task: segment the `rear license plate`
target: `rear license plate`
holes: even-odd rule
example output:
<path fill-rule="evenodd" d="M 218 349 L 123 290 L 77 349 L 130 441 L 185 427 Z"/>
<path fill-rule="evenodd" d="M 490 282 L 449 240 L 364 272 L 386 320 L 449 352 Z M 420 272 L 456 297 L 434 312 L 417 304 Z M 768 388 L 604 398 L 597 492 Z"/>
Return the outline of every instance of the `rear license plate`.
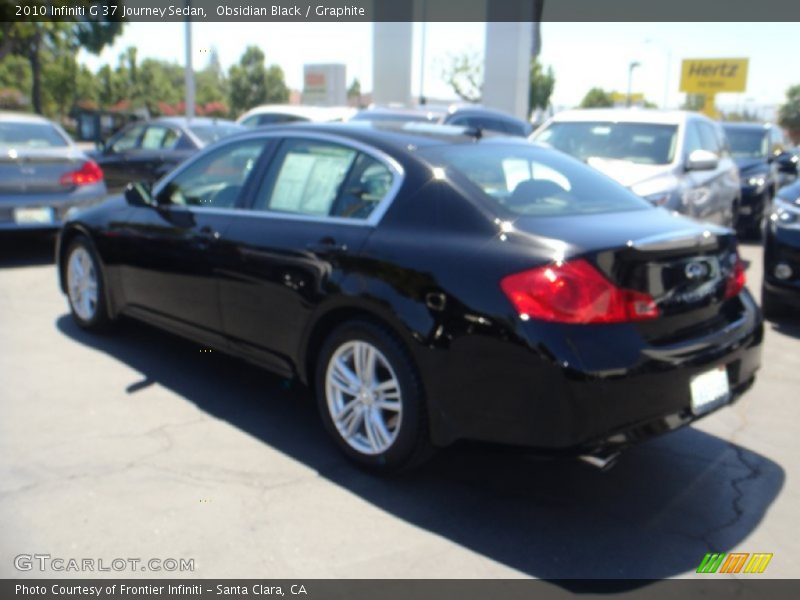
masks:
<path fill-rule="evenodd" d="M 730 398 L 730 390 L 727 371 L 723 365 L 713 370 L 700 374 L 693 378 L 690 383 L 691 395 L 691 407 L 693 414 L 698 415 L 705 413 L 723 404 L 727 403 Z"/>
<path fill-rule="evenodd" d="M 54 212 L 52 207 L 37 207 L 35 208 L 18 208 L 14 210 L 14 219 L 17 224 L 52 224 L 54 221 Z"/>
<path fill-rule="evenodd" d="M 752 211 L 751 207 L 747 206 L 742 206 L 740 207 L 739 208 L 739 212 L 740 214 L 749 215 L 753 212 Z"/>

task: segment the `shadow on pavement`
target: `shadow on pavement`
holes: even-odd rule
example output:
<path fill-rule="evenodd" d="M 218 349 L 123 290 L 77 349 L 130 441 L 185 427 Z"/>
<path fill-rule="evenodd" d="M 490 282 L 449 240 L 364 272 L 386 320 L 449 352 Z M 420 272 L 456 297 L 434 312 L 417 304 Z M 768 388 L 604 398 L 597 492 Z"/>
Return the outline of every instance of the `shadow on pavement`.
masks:
<path fill-rule="evenodd" d="M 55 242 L 55 237 L 52 233 L 10 232 L 4 232 L 0 237 L 0 268 L 24 267 L 54 264 Z"/>
<path fill-rule="evenodd" d="M 145 326 L 123 321 L 113 334 L 98 336 L 81 331 L 66 314 L 55 323 L 64 335 L 122 361 L 141 373 L 141 380 L 128 382 L 126 392 L 132 394 L 153 382 L 171 389 L 213 417 L 224 420 L 251 436 L 316 470 L 320 476 L 346 489 L 388 513 L 528 575 L 548 579 L 581 578 L 637 578 L 629 587 L 647 586 L 647 579 L 670 577 L 694 571 L 707 551 L 727 551 L 743 541 L 756 527 L 783 486 L 785 474 L 779 465 L 745 448 L 689 427 L 629 451 L 612 471 L 603 473 L 572 460 L 537 460 L 524 454 L 476 445 L 461 444 L 445 449 L 417 471 L 386 479 L 366 474 L 347 464 L 325 434 L 308 390 L 218 353 L 200 354 L 196 345 Z M 585 583 L 558 581 L 559 585 L 586 591 Z"/>

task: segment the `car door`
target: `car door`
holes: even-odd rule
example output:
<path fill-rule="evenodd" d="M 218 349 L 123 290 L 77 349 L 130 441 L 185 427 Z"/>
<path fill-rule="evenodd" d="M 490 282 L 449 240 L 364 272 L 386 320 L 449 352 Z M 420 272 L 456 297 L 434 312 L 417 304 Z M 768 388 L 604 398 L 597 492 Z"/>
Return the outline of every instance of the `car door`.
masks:
<path fill-rule="evenodd" d="M 296 355 L 306 325 L 315 308 L 331 293 L 347 293 L 350 283 L 348 273 L 370 232 L 399 186 L 401 175 L 394 163 L 347 142 L 304 135 L 282 138 L 265 169 L 248 209 L 234 216 L 228 228 L 227 239 L 235 249 L 220 288 L 222 315 L 225 332 L 239 352 L 270 364 L 274 369 L 290 371 L 290 358 Z"/>
<path fill-rule="evenodd" d="M 123 188 L 128 182 L 140 180 L 139 174 L 134 169 L 134 165 L 131 161 L 138 151 L 140 147 L 142 136 L 145 130 L 145 124 L 135 124 L 127 127 L 110 139 L 96 159 L 103 171 L 107 187 L 111 191 L 117 191 Z"/>
<path fill-rule="evenodd" d="M 124 238 L 120 244 L 124 249 L 120 271 L 124 299 L 130 310 L 162 325 L 190 333 L 194 337 L 215 342 L 222 338 L 218 291 L 218 274 L 225 250 L 225 234 L 233 211 L 243 196 L 251 175 L 266 144 L 264 140 L 234 140 L 198 157 L 177 171 L 153 191 L 157 206 L 136 207 L 132 211 L 120 236 Z"/>
<path fill-rule="evenodd" d="M 708 199 L 702 206 L 701 219 L 724 225 L 729 224 L 734 202 L 739 192 L 739 187 L 735 180 L 736 167 L 724 147 L 723 141 L 712 122 L 699 121 L 697 125 L 699 130 L 702 148 L 714 153 L 719 159 L 716 167 L 707 171 L 704 183 L 708 191 Z"/>

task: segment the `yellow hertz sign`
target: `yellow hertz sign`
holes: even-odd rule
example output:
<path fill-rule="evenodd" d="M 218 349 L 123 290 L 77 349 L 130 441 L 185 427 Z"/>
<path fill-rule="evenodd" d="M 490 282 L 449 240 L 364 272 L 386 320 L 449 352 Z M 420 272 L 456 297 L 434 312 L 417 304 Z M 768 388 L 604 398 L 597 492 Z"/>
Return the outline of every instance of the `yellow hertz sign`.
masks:
<path fill-rule="evenodd" d="M 682 73 L 680 87 L 680 91 L 692 94 L 713 94 L 721 92 L 744 92 L 746 88 L 747 76 L 749 59 L 742 58 L 736 59 L 683 59 L 682 64 Z"/>

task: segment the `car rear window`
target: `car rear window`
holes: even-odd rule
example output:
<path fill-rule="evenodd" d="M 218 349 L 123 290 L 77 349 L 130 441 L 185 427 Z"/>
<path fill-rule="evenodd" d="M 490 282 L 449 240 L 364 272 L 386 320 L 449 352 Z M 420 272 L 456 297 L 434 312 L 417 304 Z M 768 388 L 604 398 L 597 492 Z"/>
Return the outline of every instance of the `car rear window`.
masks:
<path fill-rule="evenodd" d="M 234 123 L 228 124 L 204 125 L 194 125 L 189 128 L 204 144 L 210 144 L 225 137 L 245 130 L 244 126 Z"/>
<path fill-rule="evenodd" d="M 68 140 L 54 127 L 47 123 L 0 122 L 0 146 L 16 148 L 24 147 L 29 148 L 41 148 L 64 147 L 68 146 Z"/>
<path fill-rule="evenodd" d="M 677 125 L 644 123 L 618 122 L 554 122 L 536 136 L 536 140 L 548 144 L 581 160 L 587 161 L 591 158 L 615 159 L 640 164 L 663 165 L 672 163 L 675 156 L 677 137 Z"/>
<path fill-rule="evenodd" d="M 604 175 L 573 159 L 548 149 L 527 144 L 483 143 L 439 146 L 420 149 L 419 154 L 426 158 L 432 166 L 455 172 L 465 177 L 482 191 L 500 212 L 507 211 L 517 215 L 550 216 L 588 214 L 653 209 L 652 205 Z"/>

